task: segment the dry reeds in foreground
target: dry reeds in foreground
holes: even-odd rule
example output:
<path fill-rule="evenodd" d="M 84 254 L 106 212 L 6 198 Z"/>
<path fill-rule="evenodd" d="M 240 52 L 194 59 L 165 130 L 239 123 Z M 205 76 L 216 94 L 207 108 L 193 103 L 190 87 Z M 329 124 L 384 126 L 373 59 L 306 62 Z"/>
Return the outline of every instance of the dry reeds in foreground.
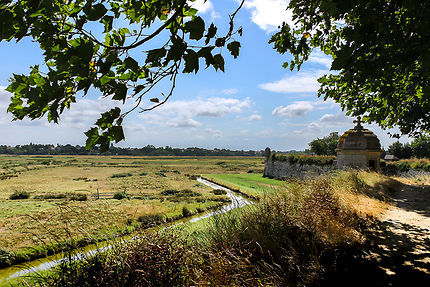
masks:
<path fill-rule="evenodd" d="M 328 177 L 322 177 L 302 183 L 289 184 L 286 191 L 268 195 L 259 202 L 251 206 L 213 217 L 208 225 L 189 237 L 179 230 L 166 230 L 143 235 L 138 240 L 117 246 L 110 251 L 77 263 L 66 264 L 50 275 L 43 283 L 52 286 L 192 286 L 201 285 L 220 286 L 317 286 L 337 272 L 350 257 L 357 256 L 365 239 L 360 230 L 375 216 L 383 212 L 387 204 L 381 201 L 381 195 L 389 191 L 391 184 L 388 179 L 374 174 L 348 172 Z"/>

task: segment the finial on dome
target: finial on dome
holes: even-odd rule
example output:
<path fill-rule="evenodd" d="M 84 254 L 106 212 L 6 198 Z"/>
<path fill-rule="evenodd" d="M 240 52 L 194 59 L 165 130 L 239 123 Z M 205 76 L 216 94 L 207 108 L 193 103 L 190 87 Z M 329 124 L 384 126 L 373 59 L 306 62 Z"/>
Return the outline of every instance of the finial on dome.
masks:
<path fill-rule="evenodd" d="M 353 128 L 358 129 L 362 129 L 363 127 L 361 124 L 361 117 L 359 116 L 356 118 L 358 119 L 352 122 L 356 123 L 356 126 Z"/>

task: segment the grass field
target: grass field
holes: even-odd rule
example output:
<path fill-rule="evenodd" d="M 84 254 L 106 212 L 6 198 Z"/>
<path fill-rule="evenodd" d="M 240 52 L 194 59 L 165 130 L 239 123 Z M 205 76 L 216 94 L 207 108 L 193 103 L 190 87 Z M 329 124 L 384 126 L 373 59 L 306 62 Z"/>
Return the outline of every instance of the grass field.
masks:
<path fill-rule="evenodd" d="M 263 172 L 263 158 L 222 158 L 207 157 L 201 158 L 183 157 L 121 157 L 61 156 L 0 156 L 0 252 L 35 252 L 33 248 L 44 243 L 58 242 L 72 238 L 91 238 L 136 228 L 146 221 L 146 217 L 160 215 L 160 218 L 180 218 L 184 213 L 184 209 L 194 213 L 224 204 L 227 199 L 224 195 L 215 195 L 210 188 L 198 183 L 195 179 L 199 174 L 220 173 L 227 174 L 234 173 Z M 12 200 L 13 195 L 27 194 L 28 198 Z M 125 199 L 113 199 L 119 195 Z"/>
<path fill-rule="evenodd" d="M 286 185 L 286 182 L 273 179 L 266 178 L 261 175 L 263 174 L 247 173 L 245 174 L 204 174 L 203 176 L 216 182 L 222 183 L 223 184 L 234 189 L 238 189 L 244 193 L 252 196 L 259 197 L 265 194 L 269 194 L 275 191 L 285 189 Z"/>

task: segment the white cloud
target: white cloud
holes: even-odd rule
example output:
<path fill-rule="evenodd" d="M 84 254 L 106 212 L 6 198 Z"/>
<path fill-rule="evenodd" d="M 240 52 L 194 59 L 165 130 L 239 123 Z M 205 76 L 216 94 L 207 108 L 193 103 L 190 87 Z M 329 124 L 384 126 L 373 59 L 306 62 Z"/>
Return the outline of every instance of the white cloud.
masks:
<path fill-rule="evenodd" d="M 202 124 L 192 118 L 196 117 L 212 117 L 219 118 L 231 113 L 240 113 L 242 110 L 251 106 L 251 102 L 249 98 L 242 100 L 232 98 L 228 98 L 212 97 L 214 98 L 192 100 L 188 101 L 171 101 L 150 112 L 141 114 L 140 117 L 144 119 L 148 123 L 160 125 L 166 125 L 173 127 L 197 127 Z"/>
<path fill-rule="evenodd" d="M 232 89 L 226 89 L 222 90 L 222 93 L 225 95 L 231 95 L 236 94 L 240 91 L 239 90 L 235 88 L 230 88 Z"/>
<path fill-rule="evenodd" d="M 119 106 L 124 111 L 131 107 L 131 103 L 124 106 L 119 102 L 106 98 L 101 97 L 97 99 L 79 98 L 78 97 L 76 102 L 71 104 L 71 109 L 69 110 L 65 109 L 63 113 L 60 116 L 60 125 L 63 127 L 77 128 L 82 129 L 87 128 L 93 124 L 99 117 L 101 113 L 108 111 L 115 106 Z M 25 118 L 22 120 L 12 121 L 13 115 L 6 112 L 10 101 L 11 93 L 5 91 L 5 87 L 0 86 L 0 124 L 19 126 L 52 126 L 53 124 L 49 123 L 46 118 L 32 120 Z"/>
<path fill-rule="evenodd" d="M 220 130 L 211 128 L 207 128 L 206 130 L 205 128 L 205 131 L 208 135 L 213 137 L 216 138 L 221 138 L 222 136 L 222 132 Z"/>
<path fill-rule="evenodd" d="M 343 113 L 339 112 L 335 114 L 324 114 L 319 120 L 312 122 L 308 125 L 308 128 L 312 130 L 321 130 L 325 127 L 344 127 L 351 126 L 352 124 L 352 118 L 347 116 Z"/>
<path fill-rule="evenodd" d="M 323 71 L 317 71 L 312 73 L 308 72 L 300 72 L 296 74 L 291 76 L 287 76 L 280 80 L 275 82 L 260 84 L 259 86 L 261 89 L 273 92 L 282 93 L 313 93 L 318 91 L 320 85 L 317 80 L 323 73 Z"/>
<path fill-rule="evenodd" d="M 314 50 L 310 56 L 308 61 L 310 62 L 319 64 L 324 66 L 328 69 L 331 67 L 332 59 L 331 57 L 325 54 L 318 49 L 319 50 Z"/>
<path fill-rule="evenodd" d="M 262 29 L 268 32 L 274 31 L 279 26 L 284 22 L 288 23 L 290 26 L 294 26 L 294 23 L 292 19 L 292 14 L 291 10 L 287 10 L 289 2 L 288 0 L 247 0 L 243 6 L 251 11 L 251 17 L 252 21 L 256 24 Z"/>
<path fill-rule="evenodd" d="M 257 121 L 262 120 L 262 116 L 258 114 L 252 114 L 254 115 L 250 115 L 250 116 L 245 118 L 246 120 L 251 121 Z"/>
<path fill-rule="evenodd" d="M 194 128 L 202 126 L 203 125 L 199 122 L 190 118 L 177 117 L 177 118 L 172 119 L 167 121 L 167 126 L 179 128 Z"/>
<path fill-rule="evenodd" d="M 272 115 L 284 117 L 302 117 L 306 115 L 310 111 L 314 110 L 314 106 L 311 102 L 303 101 L 299 101 L 301 102 L 296 102 L 292 104 L 285 107 L 281 106 L 277 107 L 273 110 Z"/>
<path fill-rule="evenodd" d="M 321 117 L 319 121 L 322 123 L 333 125 L 340 125 L 351 124 L 352 120 L 351 118 L 347 116 L 342 113 L 339 113 L 335 114 L 326 114 Z"/>
<path fill-rule="evenodd" d="M 209 11 L 213 10 L 213 5 L 211 1 L 209 0 L 196 0 L 195 2 L 191 2 L 191 7 L 192 7 L 198 10 L 198 12 L 203 14 Z"/>

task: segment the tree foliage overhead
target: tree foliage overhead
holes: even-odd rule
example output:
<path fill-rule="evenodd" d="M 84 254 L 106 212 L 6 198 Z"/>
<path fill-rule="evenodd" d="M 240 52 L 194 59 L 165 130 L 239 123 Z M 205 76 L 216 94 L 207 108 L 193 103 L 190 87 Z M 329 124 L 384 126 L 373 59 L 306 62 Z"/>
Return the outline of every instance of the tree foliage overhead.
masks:
<path fill-rule="evenodd" d="M 73 104 L 79 94 L 86 95 L 90 89 L 99 90 L 103 96 L 118 102 L 118 106 L 102 114 L 93 127 L 87 133 L 87 149 L 99 144 L 101 151 L 106 151 L 111 141 L 117 142 L 124 139 L 122 121 L 127 114 L 136 109 L 150 110 L 164 103 L 172 94 L 178 73 L 198 73 L 202 59 L 206 68 L 212 67 L 216 70 L 224 71 L 224 60 L 221 51 L 224 46 L 235 59 L 239 55 L 240 43 L 234 39 L 234 35 L 241 35 L 241 28 L 235 31 L 234 18 L 241 5 L 230 17 L 229 29 L 222 35 L 214 24 L 207 25 L 191 6 L 195 0 L 48 0 L 1 0 L 0 5 L 0 41 L 19 41 L 25 37 L 29 37 L 38 42 L 43 52 L 46 67 L 33 66 L 27 75 L 14 75 L 7 90 L 14 94 L 8 109 L 16 119 L 30 118 L 35 119 L 47 116 L 48 121 L 57 123 L 62 112 Z M 171 87 L 160 97 L 144 98 L 162 79 L 170 79 Z M 129 101 L 133 101 L 133 108 L 123 112 L 119 106 Z M 144 52 L 145 57 L 132 56 Z M 146 100 L 152 105 L 142 107 Z"/>
<path fill-rule="evenodd" d="M 415 136 L 430 131 L 430 1 L 412 0 L 290 0 L 289 9 L 292 9 L 296 27 L 284 23 L 279 32 L 274 35 L 270 41 L 279 53 L 289 52 L 294 56 L 292 61 L 283 66 L 300 69 L 301 64 L 308 59 L 313 49 L 318 48 L 333 58 L 331 73 L 320 78 L 321 87 L 318 94 L 326 99 L 331 97 L 353 116 L 363 115 L 363 120 L 370 122 L 375 121 L 383 128 L 399 127 L 401 133 Z"/>

